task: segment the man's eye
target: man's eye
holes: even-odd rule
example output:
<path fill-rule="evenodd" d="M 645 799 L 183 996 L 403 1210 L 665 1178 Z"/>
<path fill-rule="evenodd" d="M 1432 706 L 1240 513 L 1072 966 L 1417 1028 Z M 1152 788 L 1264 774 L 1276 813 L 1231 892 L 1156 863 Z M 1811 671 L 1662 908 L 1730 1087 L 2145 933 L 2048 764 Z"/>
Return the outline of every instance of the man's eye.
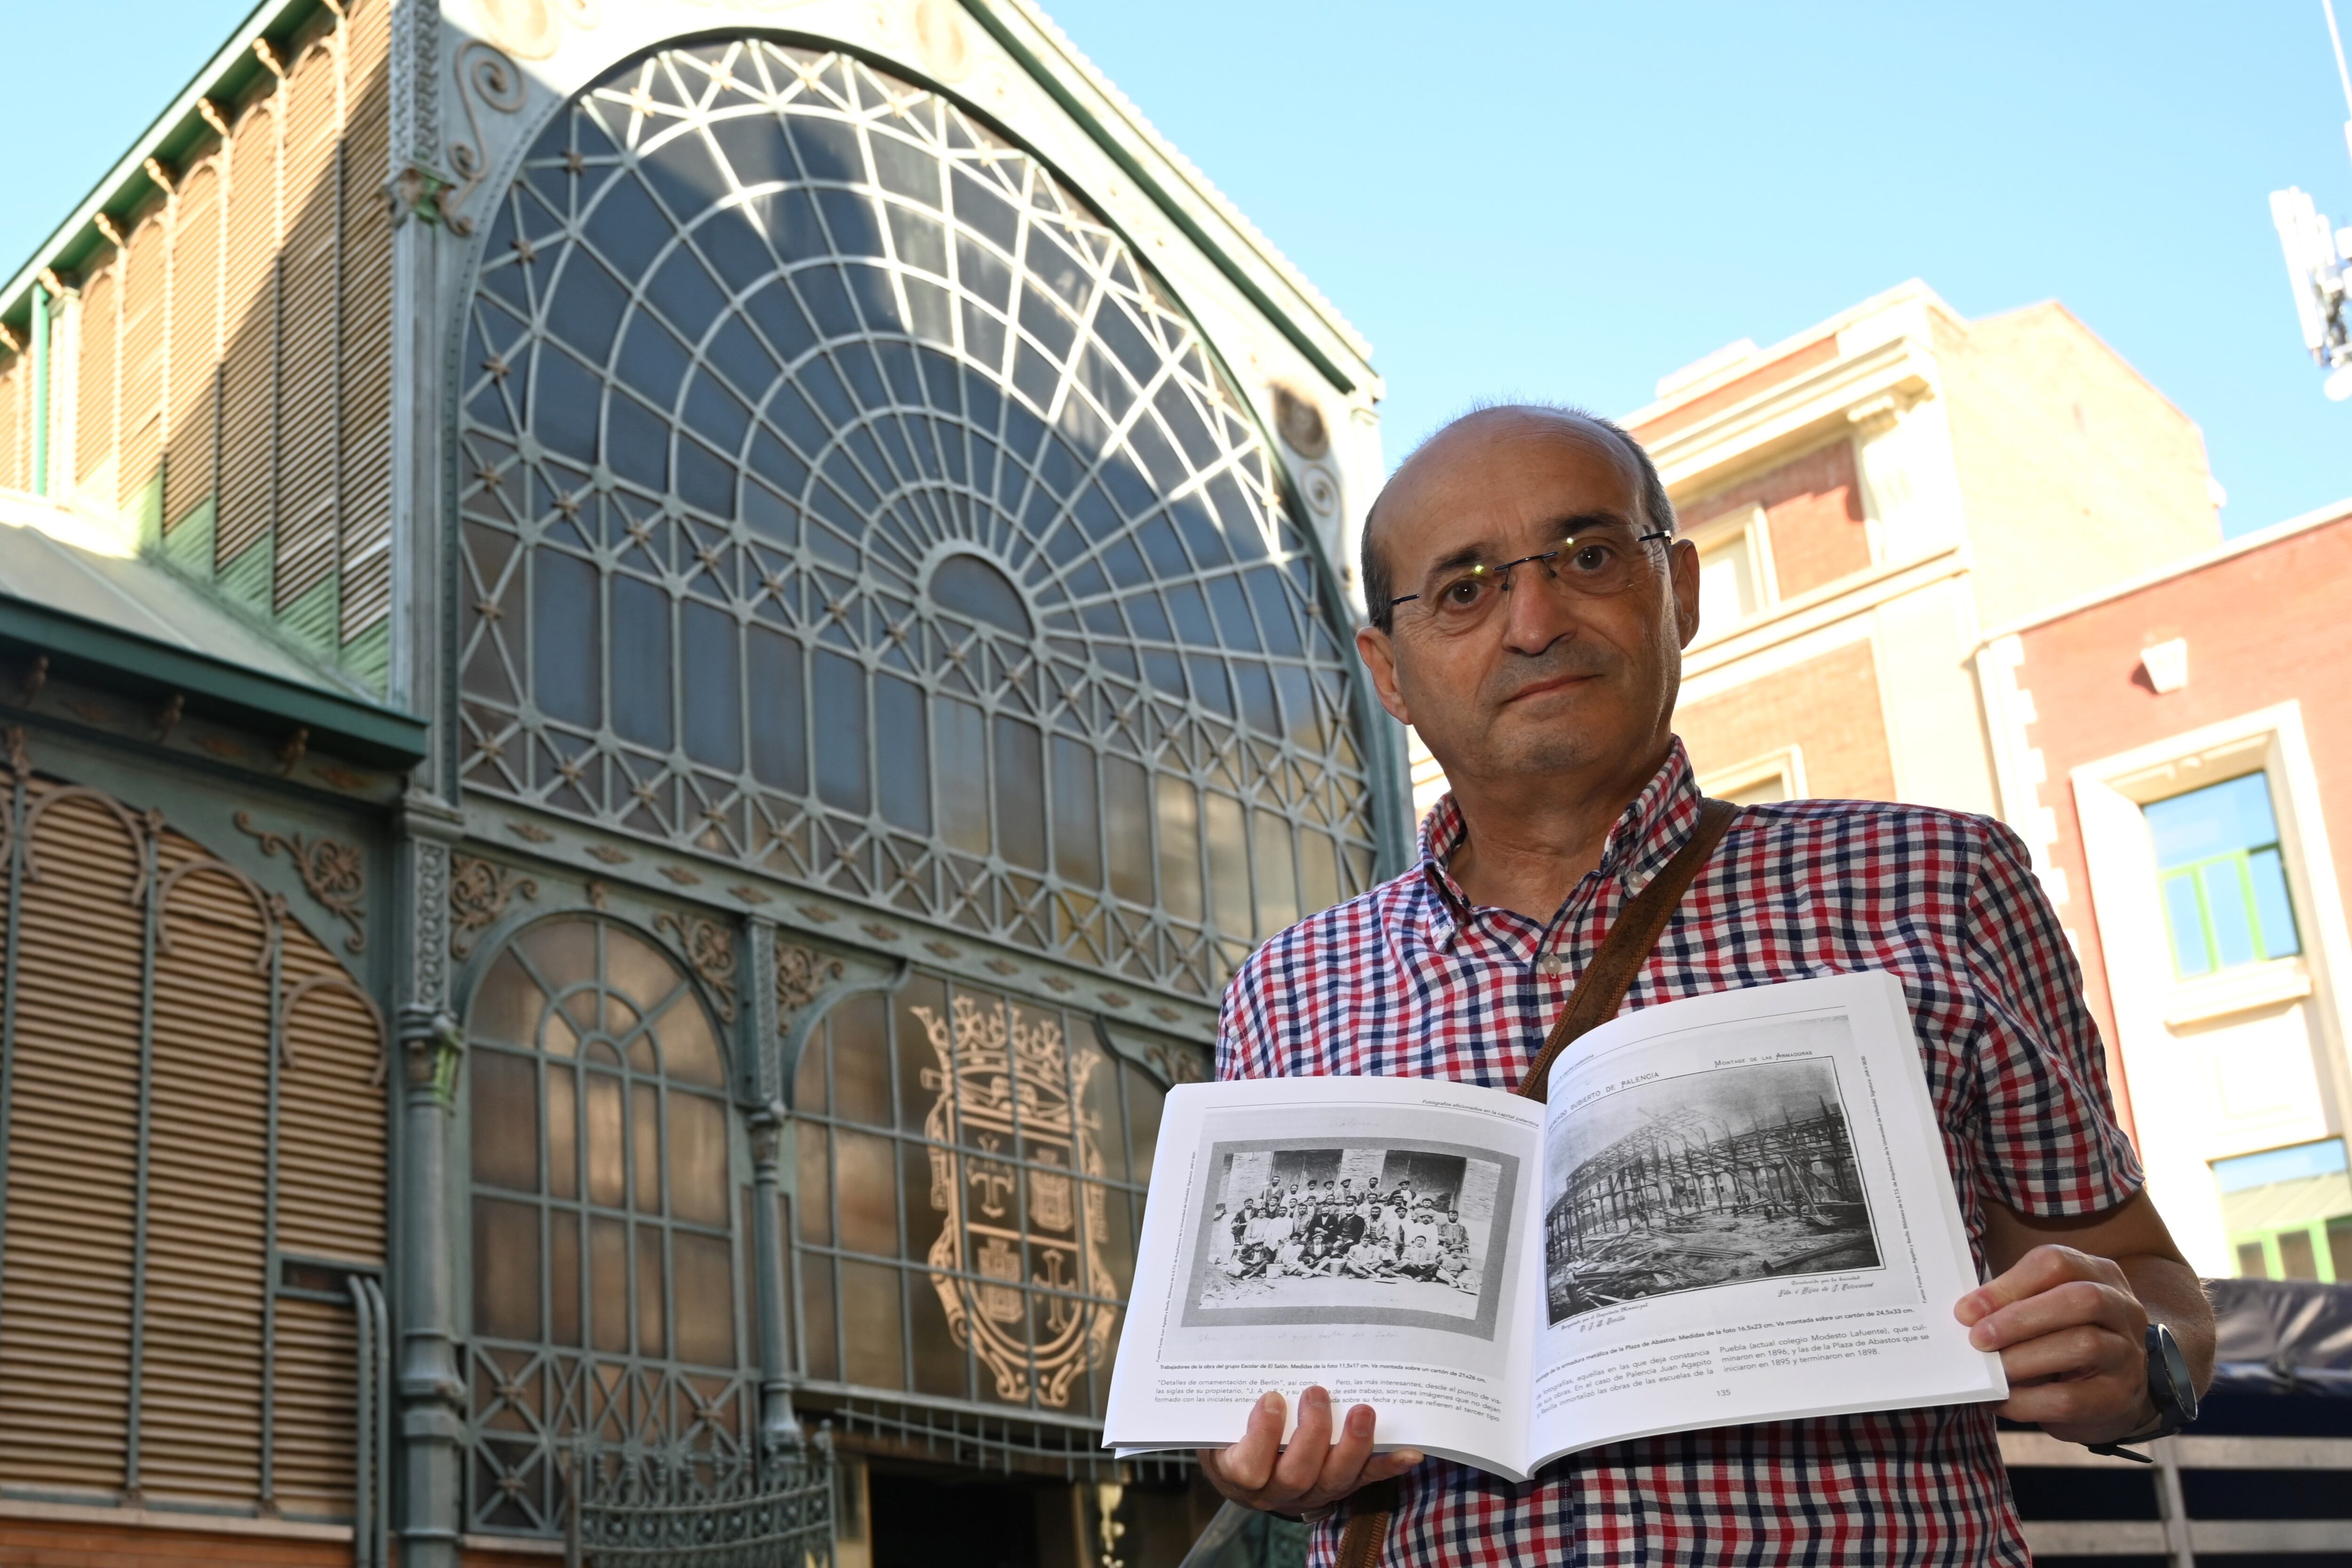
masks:
<path fill-rule="evenodd" d="M 1587 542 L 1578 546 L 1569 559 L 1571 569 L 1580 573 L 1594 573 L 1606 570 L 1614 556 L 1614 551 L 1607 543 Z"/>
<path fill-rule="evenodd" d="M 1470 608 L 1477 604 L 1485 595 L 1488 581 L 1483 575 L 1472 575 L 1454 580 L 1440 593 L 1441 601 L 1453 608 Z"/>

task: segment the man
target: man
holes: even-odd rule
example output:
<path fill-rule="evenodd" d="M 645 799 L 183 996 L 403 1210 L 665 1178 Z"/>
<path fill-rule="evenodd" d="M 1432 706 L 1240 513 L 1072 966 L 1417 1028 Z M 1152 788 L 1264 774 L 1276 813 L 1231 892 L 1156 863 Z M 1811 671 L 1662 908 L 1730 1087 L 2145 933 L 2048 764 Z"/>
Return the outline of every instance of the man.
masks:
<path fill-rule="evenodd" d="M 1513 1087 L 1619 912 L 1694 831 L 1700 795 L 1671 728 L 1683 648 L 1698 631 L 1698 563 L 1647 455 L 1612 424 L 1560 410 L 1497 407 L 1455 421 L 1407 459 L 1380 497 L 1365 530 L 1360 570 L 1374 621 L 1357 639 L 1384 707 L 1419 729 L 1453 788 L 1424 819 L 1416 868 L 1263 945 L 1229 987 L 1219 1044 L 1220 1075 L 1403 1073 Z M 2068 946 L 2012 832 L 1989 820 L 1885 803 L 1802 802 L 1748 809 L 1701 872 L 1626 998 L 1631 1009 L 1737 985 L 1879 967 L 1904 980 L 1967 1227 L 1988 1281 L 1952 1306 L 1976 1346 L 2000 1353 L 2013 1392 L 1997 1412 L 2081 1444 L 2119 1440 L 2161 1425 L 2147 1371 L 2146 1325 L 2168 1324 L 2202 1386 L 2212 1362 L 2210 1311 L 2152 1206 L 2107 1100 L 2101 1049 Z M 1230 1448 L 1202 1451 L 1204 1471 L 1223 1494 L 1254 1507 L 1319 1517 L 1367 1482 L 1403 1477 L 1383 1559 L 1390 1563 L 2027 1563 L 1986 1405 L 1703 1430 L 1613 1445 L 1558 1461 L 1524 1486 L 1406 1450 L 1374 1457 L 1375 1413 L 1359 1405 L 1336 1422 L 1327 1392 L 1307 1389 L 1291 1444 L 1278 1450 L 1285 1402 L 1269 1393 Z M 1315 1531 L 1312 1561 L 1328 1564 L 1342 1527 L 1331 1517 Z"/>

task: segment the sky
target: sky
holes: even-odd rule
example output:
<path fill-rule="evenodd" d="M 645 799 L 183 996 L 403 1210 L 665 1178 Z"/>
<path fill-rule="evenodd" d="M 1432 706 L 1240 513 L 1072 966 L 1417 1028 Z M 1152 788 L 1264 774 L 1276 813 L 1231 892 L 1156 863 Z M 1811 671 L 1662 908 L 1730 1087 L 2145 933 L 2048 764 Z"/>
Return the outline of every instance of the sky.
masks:
<path fill-rule="evenodd" d="M 2340 225 L 2352 225 L 2352 157 L 2319 0 L 2252 0 L 2238 5 L 1978 0 L 1964 5 L 1481 3 L 1306 5 L 1290 0 L 1195 0 L 1171 8 L 1120 0 L 1053 0 L 1048 10 L 1076 43 L 1370 340 L 1389 392 L 1381 412 L 1390 461 L 1471 400 L 1523 394 L 1623 413 L 1650 401 L 1658 377 L 1741 337 L 1769 345 L 1914 276 L 1969 318 L 2060 299 L 2203 428 L 2233 535 L 2352 496 L 2352 403 L 2327 403 L 2301 346 L 2266 194 L 2299 184 Z M 19 72 L 0 101 L 0 140 L 42 154 L 14 161 L 0 213 L 0 267 L 12 274 L 242 19 L 242 0 L 79 0 L 72 6 L 16 7 L 10 39 L 23 59 L 68 59 L 91 37 L 113 39 L 105 72 Z"/>

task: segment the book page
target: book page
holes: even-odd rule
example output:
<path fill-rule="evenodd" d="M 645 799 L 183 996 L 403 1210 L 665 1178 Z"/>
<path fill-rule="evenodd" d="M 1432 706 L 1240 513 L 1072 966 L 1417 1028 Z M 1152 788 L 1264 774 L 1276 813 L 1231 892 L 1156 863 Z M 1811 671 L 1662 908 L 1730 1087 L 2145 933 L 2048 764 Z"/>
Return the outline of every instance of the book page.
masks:
<path fill-rule="evenodd" d="M 1533 1270 L 1528 1218 L 1538 1197 L 1541 1107 L 1502 1092 L 1443 1081 L 1349 1077 L 1280 1079 L 1176 1087 L 1167 1098 L 1130 1302 L 1114 1370 L 1105 1442 L 1122 1450 L 1225 1445 L 1239 1438 L 1255 1402 L 1269 1388 L 1286 1396 L 1295 1425 L 1298 1396 L 1311 1384 L 1327 1387 L 1339 1410 L 1364 1402 L 1377 1410 L 1376 1447 L 1412 1447 L 1517 1476 L 1527 1427 L 1526 1279 Z"/>
<path fill-rule="evenodd" d="M 1553 1067 L 1545 1128 L 1542 1266 L 1534 1318 L 1533 1452 L 1544 1457 L 1669 1430 L 2006 1397 L 1998 1355 L 1973 1350 L 1952 1306 L 1978 1282 L 1899 981 L 1867 973 L 1719 993 L 1642 1010 L 1591 1031 Z"/>

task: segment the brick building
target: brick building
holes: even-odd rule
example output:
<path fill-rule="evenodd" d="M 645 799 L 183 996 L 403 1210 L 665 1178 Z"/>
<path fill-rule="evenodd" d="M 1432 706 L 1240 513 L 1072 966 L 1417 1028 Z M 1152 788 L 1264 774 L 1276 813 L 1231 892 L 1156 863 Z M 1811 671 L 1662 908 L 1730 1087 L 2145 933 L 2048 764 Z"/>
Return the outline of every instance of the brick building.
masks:
<path fill-rule="evenodd" d="M 2074 945 L 2158 1202 L 2200 1272 L 2352 1281 L 2352 1182 L 2346 1176 L 2345 1121 L 2352 1104 L 2352 959 L 2342 894 L 2352 870 L 2352 629 L 2344 613 L 2346 582 L 2352 581 L 2352 503 L 2340 503 L 1992 630 L 1979 663 L 2007 818 L 2029 839 Z"/>

